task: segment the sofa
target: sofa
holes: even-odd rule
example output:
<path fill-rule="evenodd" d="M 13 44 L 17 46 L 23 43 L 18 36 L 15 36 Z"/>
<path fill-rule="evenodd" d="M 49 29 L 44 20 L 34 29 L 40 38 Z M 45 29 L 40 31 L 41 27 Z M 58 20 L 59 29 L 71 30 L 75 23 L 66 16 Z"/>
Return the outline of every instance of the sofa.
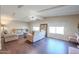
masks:
<path fill-rule="evenodd" d="M 6 33 L 1 33 L 1 38 L 4 39 L 4 42 L 9 42 L 10 41 L 17 40 L 18 39 L 18 35 L 17 35 L 13 33 L 8 33 L 4 34 Z"/>
<path fill-rule="evenodd" d="M 4 35 L 5 41 L 5 42 L 14 41 L 12 40 L 17 40 L 18 38 L 18 36 L 14 34 L 6 34 L 8 35 Z"/>
<path fill-rule="evenodd" d="M 28 40 L 31 42 L 35 42 L 40 40 L 44 38 L 45 38 L 45 32 L 35 31 L 37 32 L 29 33 L 28 32 L 27 39 Z"/>

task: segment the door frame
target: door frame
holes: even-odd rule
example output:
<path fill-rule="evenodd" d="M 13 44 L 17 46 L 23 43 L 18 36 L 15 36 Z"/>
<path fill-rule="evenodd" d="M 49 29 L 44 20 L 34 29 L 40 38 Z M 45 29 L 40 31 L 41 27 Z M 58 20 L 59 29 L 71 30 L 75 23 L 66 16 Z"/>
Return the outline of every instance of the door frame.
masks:
<path fill-rule="evenodd" d="M 40 31 L 45 27 L 46 27 L 45 30 L 45 37 L 47 37 L 48 29 L 48 24 L 40 24 Z"/>

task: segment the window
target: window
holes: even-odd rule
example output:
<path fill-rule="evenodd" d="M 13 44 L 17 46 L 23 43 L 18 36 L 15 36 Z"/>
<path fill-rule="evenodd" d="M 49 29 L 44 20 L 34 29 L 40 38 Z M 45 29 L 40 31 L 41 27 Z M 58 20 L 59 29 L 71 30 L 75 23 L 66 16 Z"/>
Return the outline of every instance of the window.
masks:
<path fill-rule="evenodd" d="M 49 27 L 49 33 L 61 34 L 64 34 L 64 27 Z"/>
<path fill-rule="evenodd" d="M 39 31 L 39 27 L 33 27 L 33 31 Z"/>
<path fill-rule="evenodd" d="M 55 27 L 49 27 L 49 33 L 55 33 Z"/>
<path fill-rule="evenodd" d="M 64 27 L 56 27 L 56 33 L 59 34 L 64 34 Z"/>

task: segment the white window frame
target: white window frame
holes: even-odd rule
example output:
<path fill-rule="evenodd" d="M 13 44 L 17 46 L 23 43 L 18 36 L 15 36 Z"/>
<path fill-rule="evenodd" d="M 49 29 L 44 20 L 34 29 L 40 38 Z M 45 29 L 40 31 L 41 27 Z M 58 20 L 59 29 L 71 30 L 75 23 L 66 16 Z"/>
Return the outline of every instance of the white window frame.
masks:
<path fill-rule="evenodd" d="M 64 35 L 64 27 L 49 27 L 49 33 L 58 34 Z M 60 29 L 59 30 L 59 28 L 60 28 Z M 52 30 L 53 30 L 53 31 L 52 32 Z"/>

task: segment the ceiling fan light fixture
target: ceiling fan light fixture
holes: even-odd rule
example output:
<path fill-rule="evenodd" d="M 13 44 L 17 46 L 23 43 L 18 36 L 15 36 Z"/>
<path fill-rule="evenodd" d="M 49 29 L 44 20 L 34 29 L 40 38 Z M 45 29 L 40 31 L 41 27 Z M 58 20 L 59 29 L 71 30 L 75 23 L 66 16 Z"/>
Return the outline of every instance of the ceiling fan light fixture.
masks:
<path fill-rule="evenodd" d="M 29 16 L 30 20 L 37 20 L 37 17 L 35 16 L 30 16 L 30 18 Z"/>

